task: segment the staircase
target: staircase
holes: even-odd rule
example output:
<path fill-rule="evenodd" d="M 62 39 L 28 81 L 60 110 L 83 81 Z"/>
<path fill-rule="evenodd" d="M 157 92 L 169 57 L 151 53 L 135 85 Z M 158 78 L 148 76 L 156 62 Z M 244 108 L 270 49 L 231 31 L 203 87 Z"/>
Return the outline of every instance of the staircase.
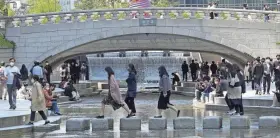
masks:
<path fill-rule="evenodd" d="M 179 84 L 175 85 L 172 86 L 172 93 L 178 94 L 191 97 L 195 97 L 195 82 L 179 82 Z"/>

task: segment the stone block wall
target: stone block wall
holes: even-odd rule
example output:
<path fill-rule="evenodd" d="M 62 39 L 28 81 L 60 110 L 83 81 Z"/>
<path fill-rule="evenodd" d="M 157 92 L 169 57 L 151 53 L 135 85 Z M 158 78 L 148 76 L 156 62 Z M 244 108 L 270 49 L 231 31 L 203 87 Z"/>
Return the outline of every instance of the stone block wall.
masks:
<path fill-rule="evenodd" d="M 7 63 L 8 63 L 9 60 L 12 56 L 13 58 L 13 49 L 9 48 L 0 48 L 0 62 L 3 61 Z"/>

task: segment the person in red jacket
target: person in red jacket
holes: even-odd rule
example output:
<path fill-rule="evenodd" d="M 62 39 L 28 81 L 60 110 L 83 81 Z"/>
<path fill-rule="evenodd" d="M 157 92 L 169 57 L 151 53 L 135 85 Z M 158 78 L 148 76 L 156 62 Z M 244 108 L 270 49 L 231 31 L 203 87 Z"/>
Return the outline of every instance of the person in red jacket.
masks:
<path fill-rule="evenodd" d="M 57 96 L 52 94 L 52 92 L 55 88 L 55 85 L 53 84 L 49 85 L 51 84 L 47 83 L 46 84 L 43 90 L 46 104 L 46 106 L 49 110 L 50 108 L 52 112 L 56 115 L 61 115 L 59 111 L 59 109 L 57 105 L 57 98 L 58 98 Z"/>

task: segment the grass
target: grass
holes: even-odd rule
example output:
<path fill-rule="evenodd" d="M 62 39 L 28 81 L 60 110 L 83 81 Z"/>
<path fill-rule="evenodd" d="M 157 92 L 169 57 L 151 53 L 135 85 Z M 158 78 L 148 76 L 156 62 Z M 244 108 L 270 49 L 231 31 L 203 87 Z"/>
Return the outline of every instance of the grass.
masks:
<path fill-rule="evenodd" d="M 15 47 L 15 43 L 12 41 L 10 41 L 6 39 L 5 38 L 3 35 L 0 35 L 0 48 L 14 48 Z"/>

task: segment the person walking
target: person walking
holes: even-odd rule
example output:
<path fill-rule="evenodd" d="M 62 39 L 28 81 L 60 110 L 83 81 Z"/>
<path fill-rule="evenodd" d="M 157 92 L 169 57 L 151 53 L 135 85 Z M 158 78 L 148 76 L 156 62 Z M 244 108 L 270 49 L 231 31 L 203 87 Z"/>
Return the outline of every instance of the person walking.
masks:
<path fill-rule="evenodd" d="M 127 86 L 127 92 L 125 100 L 125 102 L 128 106 L 129 108 L 132 112 L 131 116 L 135 116 L 136 112 L 134 100 L 136 96 L 137 92 L 137 84 L 136 75 L 137 73 L 135 68 L 133 64 L 129 64 L 128 67 L 129 75 L 127 79 L 126 78 Z"/>
<path fill-rule="evenodd" d="M 275 57 L 278 59 L 274 61 L 273 65 L 274 75 L 274 79 L 276 90 L 279 90 L 280 89 L 280 85 L 276 85 L 276 84 L 280 84 L 280 55 L 279 54 Z"/>
<path fill-rule="evenodd" d="M 260 62 L 260 58 L 257 58 L 256 61 L 255 65 L 253 67 L 253 73 L 255 86 L 256 92 L 256 96 L 257 94 L 261 95 L 261 83 L 264 73 L 264 67 L 262 63 Z"/>
<path fill-rule="evenodd" d="M 35 61 L 34 64 L 35 65 L 32 69 L 31 71 L 32 75 L 32 76 L 37 75 L 40 79 L 39 81 L 42 85 L 43 83 L 44 75 L 43 68 L 41 67 L 39 62 L 37 61 Z"/>
<path fill-rule="evenodd" d="M 108 75 L 108 79 L 109 89 L 108 96 L 106 96 L 103 100 L 101 104 L 101 114 L 95 118 L 104 118 L 104 115 L 105 105 L 111 105 L 113 108 L 113 110 L 116 110 L 122 107 L 123 108 L 127 111 L 128 115 L 127 118 L 131 117 L 133 114 L 127 106 L 122 99 L 121 92 L 120 94 L 119 86 L 116 80 L 115 79 L 114 72 L 112 68 L 110 67 L 106 67 L 105 70 L 106 71 Z"/>
<path fill-rule="evenodd" d="M 46 109 L 45 99 L 44 94 L 43 92 L 41 83 L 39 82 L 40 80 L 39 76 L 35 75 L 34 74 L 31 81 L 33 85 L 32 90 L 31 99 L 31 109 L 30 122 L 26 125 L 33 125 L 33 123 L 35 119 L 35 114 L 37 110 L 41 116 L 45 121 L 45 125 L 50 123 L 51 122 L 47 120 L 47 117 L 44 112 Z"/>
<path fill-rule="evenodd" d="M 2 61 L 0 65 L 0 95 L 2 100 L 6 100 L 7 94 L 7 85 L 6 83 L 7 81 L 5 77 L 5 62 Z"/>
<path fill-rule="evenodd" d="M 80 68 L 81 72 L 81 78 L 83 81 L 86 80 L 86 68 L 87 70 L 85 63 L 82 63 L 81 70 Z"/>
<path fill-rule="evenodd" d="M 19 80 L 17 79 L 19 79 L 18 75 L 20 75 L 20 72 L 17 66 L 15 66 L 16 59 L 12 58 L 10 59 L 9 60 L 10 63 L 8 67 L 6 67 L 4 75 L 7 81 L 6 83 L 7 85 L 9 99 L 10 109 L 11 109 L 15 110 L 16 108 L 16 103 L 17 91 L 16 93 L 17 89 L 21 89 L 20 88 L 20 87 L 18 88 L 18 84 L 17 86 Z"/>
<path fill-rule="evenodd" d="M 266 94 L 270 94 L 270 92 L 271 78 L 273 71 L 273 67 L 271 63 L 270 64 L 270 59 L 268 56 L 265 61 L 265 63 L 263 63 L 264 72 L 263 77 L 263 94 L 268 93 Z"/>
<path fill-rule="evenodd" d="M 205 74 L 209 75 L 209 70 L 210 68 L 207 61 L 206 61 L 204 65 L 202 67 L 201 72 L 202 70 L 202 75 Z"/>
<path fill-rule="evenodd" d="M 53 70 L 52 69 L 51 64 L 50 66 L 47 60 L 46 63 L 46 64 L 44 68 L 46 71 L 46 79 L 49 84 L 50 82 L 50 77 L 52 73 Z"/>
<path fill-rule="evenodd" d="M 197 78 L 197 75 L 198 67 L 196 63 L 195 63 L 193 59 L 192 62 L 190 65 L 190 67 L 192 79 L 193 83 Z"/>
<path fill-rule="evenodd" d="M 189 68 L 188 67 L 188 63 L 187 65 L 186 61 L 184 61 L 181 67 L 183 75 L 183 81 L 187 81 L 188 77 Z"/>
<path fill-rule="evenodd" d="M 250 62 L 246 62 L 248 63 L 245 65 L 243 74 L 244 74 L 247 84 L 249 83 L 250 77 L 250 71 L 249 73 L 250 66 Z"/>
<path fill-rule="evenodd" d="M 177 74 L 179 73 L 173 72 L 171 75 L 173 76 L 172 81 L 172 85 L 175 85 L 175 83 L 178 85 L 180 81 L 180 79 L 178 75 Z"/>
<path fill-rule="evenodd" d="M 168 73 L 165 67 L 163 66 L 158 67 L 159 73 L 160 78 L 159 85 L 160 96 L 158 102 L 158 115 L 154 117 L 157 118 L 162 118 L 162 111 L 167 109 L 169 108 L 176 112 L 177 113 L 177 117 L 179 117 L 180 113 L 180 110 L 176 109 L 173 104 L 170 103 L 171 89 L 171 84 L 170 82 Z"/>
<path fill-rule="evenodd" d="M 27 81 L 28 79 L 28 70 L 25 65 L 26 64 L 23 64 L 20 70 L 21 78 L 22 81 Z"/>
<path fill-rule="evenodd" d="M 218 67 L 217 68 L 217 63 L 216 65 L 215 61 L 212 61 L 212 65 L 211 63 L 210 68 L 212 75 L 212 76 L 216 76 Z"/>

